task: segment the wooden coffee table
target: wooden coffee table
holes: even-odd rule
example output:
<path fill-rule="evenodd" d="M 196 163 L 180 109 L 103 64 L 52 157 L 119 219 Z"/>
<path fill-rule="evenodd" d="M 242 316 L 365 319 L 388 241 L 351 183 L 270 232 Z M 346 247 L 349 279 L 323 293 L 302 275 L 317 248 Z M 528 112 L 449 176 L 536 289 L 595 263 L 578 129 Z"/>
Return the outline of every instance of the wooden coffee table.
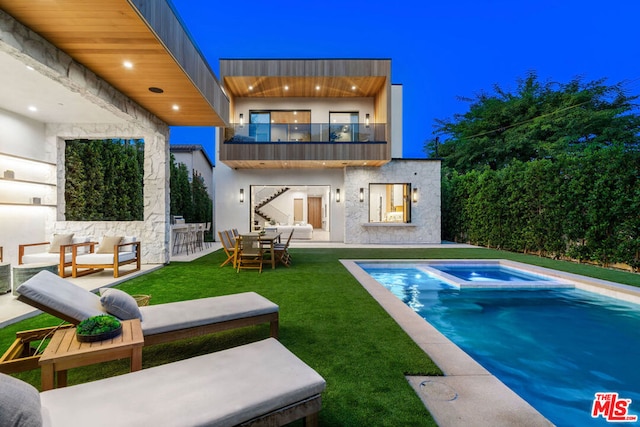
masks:
<path fill-rule="evenodd" d="M 122 334 L 112 339 L 95 342 L 78 342 L 75 336 L 76 328 L 61 329 L 55 332 L 39 361 L 41 368 L 42 391 L 53 389 L 57 375 L 57 387 L 65 387 L 67 383 L 67 370 L 73 368 L 125 358 L 130 358 L 130 371 L 142 370 L 142 348 L 144 344 L 144 339 L 139 319 L 122 321 Z"/>

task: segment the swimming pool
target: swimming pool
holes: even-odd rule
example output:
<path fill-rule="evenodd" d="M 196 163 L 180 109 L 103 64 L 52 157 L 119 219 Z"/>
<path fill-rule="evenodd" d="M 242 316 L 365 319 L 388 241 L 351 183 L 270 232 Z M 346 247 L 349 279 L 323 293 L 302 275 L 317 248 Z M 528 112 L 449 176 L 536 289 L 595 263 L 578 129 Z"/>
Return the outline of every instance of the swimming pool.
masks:
<path fill-rule="evenodd" d="M 506 284 L 500 290 L 492 287 L 466 289 L 439 276 L 429 264 L 383 263 L 360 263 L 361 267 L 456 344 L 558 426 L 593 425 L 609 425 L 605 417 L 591 418 L 595 392 L 617 392 L 620 398 L 631 399 L 629 414 L 638 414 L 640 406 L 640 371 L 635 366 L 640 357 L 640 305 L 574 288 L 576 283 L 558 278 L 562 286 L 554 287 L 554 277 L 526 277 L 509 289 Z M 537 283 L 533 286 L 520 287 L 523 282 Z M 496 281 L 494 276 L 488 282 Z"/>

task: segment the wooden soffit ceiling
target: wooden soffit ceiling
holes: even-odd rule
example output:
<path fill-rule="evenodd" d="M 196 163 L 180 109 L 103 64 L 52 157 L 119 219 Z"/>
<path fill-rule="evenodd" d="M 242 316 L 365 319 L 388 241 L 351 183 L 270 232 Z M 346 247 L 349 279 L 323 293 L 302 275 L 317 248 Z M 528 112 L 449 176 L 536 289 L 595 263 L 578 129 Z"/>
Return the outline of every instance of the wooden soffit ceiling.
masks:
<path fill-rule="evenodd" d="M 223 78 L 225 90 L 234 97 L 334 97 L 338 98 L 351 97 L 373 97 L 380 92 L 386 81 L 385 77 L 378 76 L 320 77 L 288 77 L 284 76 L 272 77 L 248 76 L 227 76 Z"/>
<path fill-rule="evenodd" d="M 331 97 L 341 98 L 350 97 L 374 97 L 383 92 L 390 79 L 390 59 L 220 59 L 220 71 L 225 90 L 232 97 L 310 97 L 314 98 Z"/>
<path fill-rule="evenodd" d="M 224 126 L 228 115 L 228 100 L 222 93 L 215 77 L 166 1 L 115 0 L 88 1 L 84 0 L 0 0 L 1 9 L 66 53 L 133 100 L 168 124 L 175 126 Z M 162 93 L 151 92 L 148 88 L 160 88 Z M 131 69 L 124 66 L 126 61 L 133 65 Z"/>

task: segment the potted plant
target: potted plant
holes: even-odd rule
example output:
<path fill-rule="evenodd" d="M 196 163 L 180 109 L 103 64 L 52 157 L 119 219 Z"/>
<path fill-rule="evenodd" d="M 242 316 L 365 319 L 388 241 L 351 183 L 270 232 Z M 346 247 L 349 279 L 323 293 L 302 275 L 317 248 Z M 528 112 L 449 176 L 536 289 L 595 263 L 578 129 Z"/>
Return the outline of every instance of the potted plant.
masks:
<path fill-rule="evenodd" d="M 78 341 L 83 342 L 94 342 L 109 339 L 118 336 L 122 331 L 122 326 L 120 321 L 116 318 L 110 315 L 105 314 L 91 317 L 84 320 L 79 323 L 76 328 L 76 336 Z"/>

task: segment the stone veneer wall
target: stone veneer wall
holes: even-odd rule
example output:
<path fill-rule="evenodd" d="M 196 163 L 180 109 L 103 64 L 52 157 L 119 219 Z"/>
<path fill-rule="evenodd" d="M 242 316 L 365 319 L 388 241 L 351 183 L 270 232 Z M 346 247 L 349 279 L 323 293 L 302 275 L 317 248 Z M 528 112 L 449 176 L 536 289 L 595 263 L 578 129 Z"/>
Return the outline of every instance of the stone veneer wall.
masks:
<path fill-rule="evenodd" d="M 395 159 L 379 168 L 353 167 L 345 168 L 345 243 L 357 244 L 441 244 L 441 189 L 440 160 L 409 160 Z M 381 223 L 369 224 L 369 196 L 368 183 L 411 183 L 413 188 L 418 188 L 418 201 L 411 206 L 411 214 L 412 220 L 410 224 L 385 224 Z M 365 202 L 359 202 L 359 188 L 365 188 Z"/>
<path fill-rule="evenodd" d="M 97 126 L 84 124 L 80 127 L 69 125 L 50 125 L 46 127 L 47 140 L 56 140 L 57 149 L 58 187 L 58 221 L 51 225 L 51 234 L 72 232 L 79 236 L 92 236 L 97 242 L 105 235 L 119 235 L 136 236 L 141 243 L 142 262 L 146 264 L 161 264 L 169 262 L 169 240 L 170 236 L 169 207 L 169 157 L 168 136 L 160 132 L 154 132 L 131 124 L 126 126 L 116 125 L 101 125 Z M 74 138 L 89 139 L 114 138 L 144 138 L 144 221 L 64 221 L 65 203 L 64 191 L 65 181 L 65 140 Z"/>
<path fill-rule="evenodd" d="M 31 66 L 40 73 L 63 85 L 122 120 L 120 124 L 106 123 L 88 123 L 46 124 L 46 140 L 42 142 L 42 149 L 46 151 L 56 150 L 58 169 L 58 196 L 57 221 L 46 225 L 50 235 L 56 232 L 72 232 L 78 235 L 90 235 L 99 240 L 104 234 L 117 235 L 140 235 L 143 263 L 166 263 L 169 259 L 169 128 L 165 123 L 144 109 L 66 54 L 4 12 L 0 9 L 0 49 L 17 58 L 24 63 Z M 64 222 L 64 140 L 77 138 L 143 138 L 145 143 L 144 178 L 144 220 L 131 222 Z"/>

